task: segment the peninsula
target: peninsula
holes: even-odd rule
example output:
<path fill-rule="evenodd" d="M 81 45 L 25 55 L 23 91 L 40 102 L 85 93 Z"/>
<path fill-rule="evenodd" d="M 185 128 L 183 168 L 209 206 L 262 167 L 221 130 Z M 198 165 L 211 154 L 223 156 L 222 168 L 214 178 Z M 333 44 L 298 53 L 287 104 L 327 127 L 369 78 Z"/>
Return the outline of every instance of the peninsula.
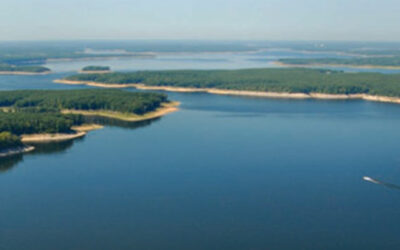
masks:
<path fill-rule="evenodd" d="M 156 71 L 143 71 L 124 73 L 90 74 L 70 76 L 56 82 L 68 84 L 84 84 L 101 87 L 117 88 L 132 87 L 143 89 L 188 92 L 206 92 L 214 94 L 239 95 L 279 98 L 306 98 L 329 99 L 361 99 L 386 102 L 400 103 L 400 74 L 362 73 L 347 73 L 340 71 L 317 69 L 293 68 L 267 68 L 262 69 L 220 70 L 178 70 Z"/>
<path fill-rule="evenodd" d="M 20 153 L 33 149 L 25 144 L 69 140 L 84 136 L 86 132 L 95 129 L 101 128 L 101 126 L 96 124 L 86 124 L 85 119 L 86 116 L 99 116 L 133 122 L 143 121 L 156 118 L 176 110 L 178 103 L 168 101 L 166 94 L 150 93 L 137 93 L 118 90 L 85 89 L 81 90 L 32 90 L 4 91 L 0 92 L 0 156 L 5 156 L 19 152 Z"/>

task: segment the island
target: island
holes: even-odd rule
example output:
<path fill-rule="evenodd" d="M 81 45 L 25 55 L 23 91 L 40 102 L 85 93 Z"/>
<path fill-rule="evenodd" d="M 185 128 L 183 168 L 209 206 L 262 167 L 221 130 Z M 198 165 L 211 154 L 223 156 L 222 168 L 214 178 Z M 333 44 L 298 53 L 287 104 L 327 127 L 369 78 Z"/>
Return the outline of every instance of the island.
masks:
<path fill-rule="evenodd" d="M 166 114 L 177 110 L 178 103 L 169 101 L 165 94 L 155 93 L 140 93 L 107 89 L 84 89 L 80 90 L 32 90 L 0 91 L 0 157 L 32 150 L 32 146 L 27 146 L 31 143 L 38 143 L 69 140 L 84 136 L 87 131 L 101 128 L 100 124 L 87 124 L 84 117 L 97 116 L 110 118 L 132 122 L 136 122 L 154 119 Z"/>
<path fill-rule="evenodd" d="M 43 66 L 21 66 L 5 64 L 0 64 L 0 74 L 20 75 L 35 75 L 46 74 L 50 73 L 50 69 Z"/>
<path fill-rule="evenodd" d="M 306 98 L 329 99 L 361 99 L 375 101 L 400 103 L 400 74 L 388 74 L 361 72 L 357 73 L 347 73 L 340 71 L 321 69 L 293 68 L 266 68 L 261 69 L 219 70 L 176 70 L 124 72 L 100 74 L 73 75 L 55 82 L 69 84 L 84 84 L 94 86 L 110 88 L 114 87 L 118 88 L 133 87 L 140 89 L 186 92 L 205 92 L 214 94 L 237 95 L 279 98 Z"/>
<path fill-rule="evenodd" d="M 289 66 L 298 66 L 302 67 L 311 66 L 316 67 L 325 66 L 344 67 L 367 68 L 397 69 L 400 69 L 400 56 L 386 56 L 376 57 L 372 56 L 370 57 L 366 57 L 344 58 L 291 58 L 281 59 L 276 62 L 278 65 Z"/>
<path fill-rule="evenodd" d="M 111 71 L 109 66 L 87 66 L 83 68 L 78 72 L 81 73 L 87 73 L 85 74 L 92 73 L 107 73 Z"/>

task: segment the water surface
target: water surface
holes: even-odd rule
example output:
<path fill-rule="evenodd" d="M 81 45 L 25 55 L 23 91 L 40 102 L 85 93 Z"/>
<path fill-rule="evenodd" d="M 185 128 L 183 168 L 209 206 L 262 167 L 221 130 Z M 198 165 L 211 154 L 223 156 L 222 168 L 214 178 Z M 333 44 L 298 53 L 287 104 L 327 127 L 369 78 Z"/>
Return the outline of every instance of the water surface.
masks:
<path fill-rule="evenodd" d="M 399 150 L 400 105 L 354 101 L 280 100 L 209 95 L 202 93 L 169 93 L 170 99 L 182 102 L 180 111 L 139 127 L 122 126 L 111 124 L 103 129 L 91 132 L 84 138 L 73 142 L 43 146 L 38 151 L 0 163 L 0 249 L 271 249 L 400 249 L 400 194 L 398 190 L 363 181 L 362 176 L 369 176 L 389 183 L 400 184 L 400 159 Z M 52 83 L 52 79 L 62 77 L 65 73 L 43 76 L 0 76 L 0 89 L 51 88 L 71 88 L 71 86 Z"/>

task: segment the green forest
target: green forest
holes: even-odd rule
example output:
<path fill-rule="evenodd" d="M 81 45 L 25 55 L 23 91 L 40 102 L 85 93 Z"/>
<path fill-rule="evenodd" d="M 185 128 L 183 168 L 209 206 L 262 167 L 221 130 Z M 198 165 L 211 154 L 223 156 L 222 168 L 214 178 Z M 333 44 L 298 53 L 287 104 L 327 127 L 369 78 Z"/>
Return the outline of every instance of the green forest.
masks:
<path fill-rule="evenodd" d="M 278 61 L 285 64 L 296 65 L 345 65 L 368 66 L 384 66 L 388 67 L 393 66 L 400 66 L 400 56 L 394 56 L 392 57 L 373 57 L 351 58 L 293 58 L 281 59 Z"/>
<path fill-rule="evenodd" d="M 48 72 L 51 70 L 47 68 L 42 66 L 18 66 L 6 64 L 0 64 L 0 72 L 20 72 L 39 73 L 43 73 Z"/>
<path fill-rule="evenodd" d="M 82 71 L 109 71 L 110 69 L 110 67 L 108 66 L 87 66 L 83 68 L 82 67 Z"/>
<path fill-rule="evenodd" d="M 79 125 L 83 123 L 83 118 L 81 115 L 63 114 L 52 111 L 48 111 L 44 110 L 40 111 L 28 110 L 21 110 L 23 111 L 9 112 L 0 112 L 0 131 L 6 131 L 11 133 L 15 135 L 27 134 L 44 133 L 72 133 L 71 127 L 75 125 Z"/>
<path fill-rule="evenodd" d="M 179 70 L 157 71 L 143 71 L 124 73 L 117 73 L 74 75 L 66 78 L 67 80 L 80 81 L 92 81 L 102 83 L 116 84 L 125 83 L 141 83 L 154 86 L 169 86 L 202 88 L 213 88 L 233 90 L 265 91 L 298 93 L 307 93 L 350 94 L 362 93 L 374 95 L 393 96 L 400 97 L 400 74 L 363 73 L 345 73 L 341 71 L 318 69 L 290 68 L 267 68 L 265 69 L 218 70 Z"/>
<path fill-rule="evenodd" d="M 18 109 L 29 108 L 40 108 L 61 110 L 62 109 L 91 110 L 108 110 L 128 113 L 143 114 L 157 109 L 162 103 L 167 101 L 167 97 L 165 94 L 151 93 L 138 93 L 119 90 L 105 89 L 82 89 L 78 90 L 27 90 L 5 91 L 0 91 L 0 106 L 5 107 L 9 107 L 11 106 Z"/>

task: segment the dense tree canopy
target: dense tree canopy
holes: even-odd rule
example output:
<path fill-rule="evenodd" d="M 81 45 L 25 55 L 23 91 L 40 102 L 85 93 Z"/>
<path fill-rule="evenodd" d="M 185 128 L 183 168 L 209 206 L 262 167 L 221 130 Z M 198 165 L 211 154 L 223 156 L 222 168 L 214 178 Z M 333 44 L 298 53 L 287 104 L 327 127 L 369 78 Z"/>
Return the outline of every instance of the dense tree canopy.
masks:
<path fill-rule="evenodd" d="M 22 146 L 22 142 L 21 142 L 19 137 L 14 135 L 9 132 L 0 132 L 0 151 L 11 148 L 16 147 Z"/>
<path fill-rule="evenodd" d="M 138 93 L 119 90 L 99 89 L 82 89 L 80 90 L 32 90 L 2 91 L 0 93 L 0 106 L 12 106 L 16 108 L 38 107 L 42 108 L 88 110 L 107 110 L 140 114 L 152 111 L 158 108 L 162 102 L 167 102 L 167 96 L 163 94 L 153 93 Z"/>
<path fill-rule="evenodd" d="M 26 134 L 45 133 L 68 133 L 72 132 L 71 127 L 75 125 L 79 125 L 83 123 L 83 119 L 81 115 L 67 115 L 59 113 L 53 112 L 45 112 L 43 111 L 39 112 L 27 111 L 23 111 L 9 112 L 0 112 L 0 131 L 6 131 L 16 135 Z"/>

